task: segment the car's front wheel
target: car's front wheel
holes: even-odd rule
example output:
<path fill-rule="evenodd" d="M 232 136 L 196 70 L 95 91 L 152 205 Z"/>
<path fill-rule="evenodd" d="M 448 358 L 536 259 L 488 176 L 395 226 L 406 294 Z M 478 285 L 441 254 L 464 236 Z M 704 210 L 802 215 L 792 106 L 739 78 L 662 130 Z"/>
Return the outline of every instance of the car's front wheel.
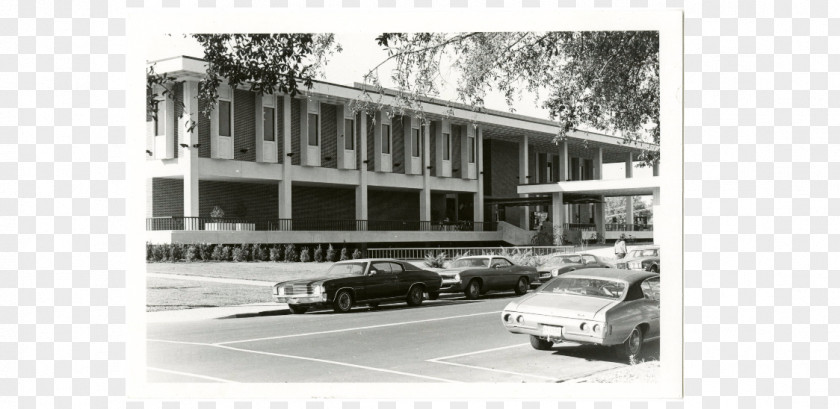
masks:
<path fill-rule="evenodd" d="M 289 308 L 292 314 L 304 314 L 310 308 L 306 306 L 293 305 L 289 305 Z"/>
<path fill-rule="evenodd" d="M 636 326 L 633 330 L 625 342 L 617 347 L 617 351 L 619 352 L 619 357 L 630 361 L 631 363 L 641 357 L 644 340 L 644 332 L 641 327 Z"/>
<path fill-rule="evenodd" d="M 540 350 L 549 350 L 553 347 L 553 342 L 539 337 L 531 334 L 530 339 L 531 346 L 535 349 Z"/>
<path fill-rule="evenodd" d="M 478 298 L 481 293 L 480 284 L 477 279 L 473 279 L 468 285 L 464 292 L 465 296 L 468 300 L 474 300 Z"/>
<path fill-rule="evenodd" d="M 423 288 L 418 285 L 414 285 L 409 291 L 407 295 L 407 304 L 410 306 L 418 306 L 422 304 L 423 298 Z"/>
<path fill-rule="evenodd" d="M 349 291 L 344 290 L 337 294 L 333 303 L 333 308 L 335 312 L 340 313 L 345 313 L 350 311 L 352 307 L 352 297 Z"/>
<path fill-rule="evenodd" d="M 522 295 L 526 293 L 527 293 L 529 286 L 528 279 L 524 277 L 521 277 L 518 281 L 516 286 L 514 289 L 516 294 L 518 295 Z"/>

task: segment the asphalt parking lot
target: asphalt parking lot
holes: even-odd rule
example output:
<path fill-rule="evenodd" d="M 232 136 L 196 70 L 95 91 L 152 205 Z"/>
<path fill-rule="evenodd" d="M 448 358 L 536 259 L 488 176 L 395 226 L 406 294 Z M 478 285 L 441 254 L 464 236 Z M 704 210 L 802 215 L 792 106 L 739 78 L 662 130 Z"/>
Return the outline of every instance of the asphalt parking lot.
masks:
<path fill-rule="evenodd" d="M 290 315 L 281 305 L 265 307 L 261 314 L 244 314 L 237 318 L 205 318 L 175 322 L 149 322 L 147 326 L 147 378 L 149 382 L 518 382 L 564 382 L 625 365 L 606 349 L 572 344 L 558 344 L 550 351 L 532 350 L 527 336 L 507 333 L 500 321 L 500 311 L 515 297 L 512 293 L 490 295 L 474 301 L 465 300 L 462 296 L 424 302 L 420 307 L 409 308 L 404 303 L 384 305 L 376 309 L 359 307 L 346 314 L 337 314 L 330 311 L 316 311 L 301 315 Z M 648 344 L 648 351 L 658 357 L 658 344 Z"/>

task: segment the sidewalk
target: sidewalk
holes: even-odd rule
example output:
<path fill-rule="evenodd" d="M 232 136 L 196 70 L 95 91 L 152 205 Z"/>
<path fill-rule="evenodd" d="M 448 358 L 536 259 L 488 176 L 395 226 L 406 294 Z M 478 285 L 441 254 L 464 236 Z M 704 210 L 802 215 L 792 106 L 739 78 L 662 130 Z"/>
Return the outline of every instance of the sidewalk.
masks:
<path fill-rule="evenodd" d="M 271 281 L 266 281 L 243 279 L 239 279 L 223 278 L 200 276 L 180 274 L 154 273 L 150 272 L 146 274 L 149 277 L 192 281 L 215 282 L 220 283 L 236 284 L 272 287 L 277 282 Z"/>
<path fill-rule="evenodd" d="M 269 302 L 261 303 L 232 306 L 198 308 L 151 312 L 146 312 L 146 323 L 169 323 L 193 321 L 227 318 L 240 318 L 261 316 L 284 315 L 289 313 L 288 305 L 279 303 Z"/>

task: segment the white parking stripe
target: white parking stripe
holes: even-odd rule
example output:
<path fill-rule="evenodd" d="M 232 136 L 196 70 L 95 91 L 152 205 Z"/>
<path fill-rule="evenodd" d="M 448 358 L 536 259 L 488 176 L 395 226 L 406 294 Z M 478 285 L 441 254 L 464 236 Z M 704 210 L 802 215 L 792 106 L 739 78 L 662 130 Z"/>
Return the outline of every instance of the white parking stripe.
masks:
<path fill-rule="evenodd" d="M 487 312 L 463 315 L 430 319 L 393 323 L 361 327 L 324 331 L 268 337 L 241 340 L 229 341 L 216 343 L 213 345 L 227 345 L 232 344 L 253 342 L 267 340 L 273 340 L 298 337 L 317 335 L 372 329 L 396 326 L 430 322 L 470 317 L 493 314 L 501 314 L 497 311 L 490 312 Z"/>
<path fill-rule="evenodd" d="M 191 345 L 208 346 L 214 346 L 213 344 L 203 343 L 198 342 L 176 341 L 171 340 L 153 339 L 147 339 L 147 341 L 154 342 L 168 343 L 179 344 Z"/>
<path fill-rule="evenodd" d="M 273 356 L 284 358 L 302 360 L 322 363 L 349 367 L 354 368 L 381 372 L 406 376 L 442 382 L 453 383 L 458 383 L 460 382 L 446 379 L 428 376 L 372 367 L 341 362 L 321 359 L 297 356 L 260 351 L 244 349 L 217 344 L 215 347 L 238 351 Z"/>
<path fill-rule="evenodd" d="M 426 361 L 435 363 L 448 365 L 468 368 L 494 372 L 527 377 L 543 379 L 553 381 L 560 381 L 560 379 L 556 378 L 530 374 L 521 373 L 496 369 L 492 368 L 482 367 L 451 362 L 432 360 Z"/>
<path fill-rule="evenodd" d="M 226 383 L 237 383 L 239 382 L 218 378 L 196 374 L 183 372 L 152 367 L 147 367 L 148 370 L 179 375 L 197 378 Z"/>
<path fill-rule="evenodd" d="M 437 361 L 466 356 L 478 354 L 495 351 L 523 346 L 530 345 L 529 343 L 522 343 L 524 344 L 519 344 L 489 349 L 477 351 L 454 355 L 430 359 L 429 361 Z"/>

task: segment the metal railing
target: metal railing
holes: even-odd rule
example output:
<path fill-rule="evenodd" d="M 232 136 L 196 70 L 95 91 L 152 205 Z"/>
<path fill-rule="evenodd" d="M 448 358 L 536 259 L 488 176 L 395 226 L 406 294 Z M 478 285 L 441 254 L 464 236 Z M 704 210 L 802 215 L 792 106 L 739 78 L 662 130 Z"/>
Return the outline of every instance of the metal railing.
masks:
<path fill-rule="evenodd" d="M 596 225 L 587 223 L 565 223 L 563 226 L 564 230 L 587 231 L 596 231 Z"/>
<path fill-rule="evenodd" d="M 490 232 L 497 231 L 497 222 L 474 222 L 470 221 L 448 222 L 415 221 L 407 220 L 364 220 L 342 219 L 271 219 L 191 217 L 168 216 L 146 218 L 146 230 L 151 231 L 165 230 L 235 231 L 441 231 L 464 232 Z"/>
<path fill-rule="evenodd" d="M 654 227 L 651 225 L 645 225 L 625 224 L 621 224 L 612 223 L 608 224 L 605 224 L 605 230 L 608 231 L 651 231 Z"/>
<path fill-rule="evenodd" d="M 443 248 L 439 247 L 429 248 L 369 248 L 366 252 L 366 257 L 377 258 L 392 258 L 404 260 L 419 260 L 423 259 L 430 253 L 436 256 L 443 252 L 450 259 L 466 254 L 470 255 L 499 254 L 503 252 L 525 252 L 529 251 L 535 255 L 545 255 L 559 252 L 570 253 L 574 251 L 574 246 L 518 246 L 516 247 L 449 247 Z"/>

